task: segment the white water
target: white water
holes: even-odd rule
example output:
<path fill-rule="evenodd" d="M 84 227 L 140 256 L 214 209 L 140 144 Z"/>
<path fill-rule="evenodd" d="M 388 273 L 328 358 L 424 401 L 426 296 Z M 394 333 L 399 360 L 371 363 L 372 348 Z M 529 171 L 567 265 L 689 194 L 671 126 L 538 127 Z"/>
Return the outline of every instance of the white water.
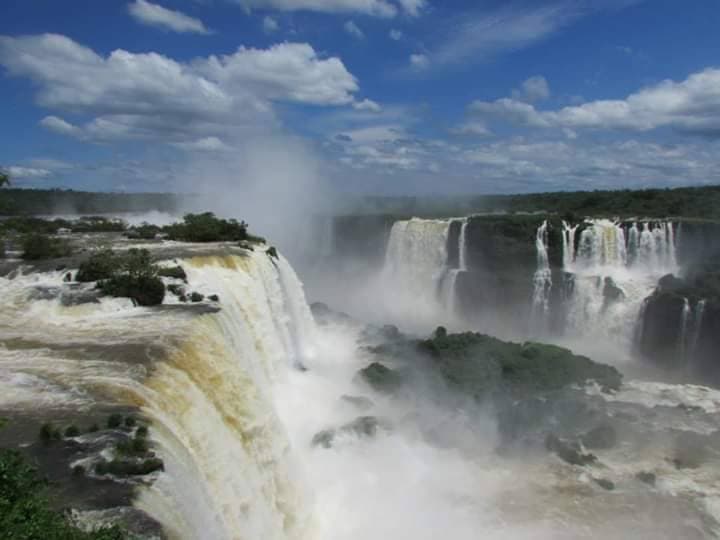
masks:
<path fill-rule="evenodd" d="M 398 320 L 411 327 L 431 327 L 438 324 L 442 318 L 441 314 L 448 313 L 453 307 L 454 303 L 447 300 L 450 296 L 454 296 L 454 286 L 457 275 L 446 276 L 448 255 L 447 246 L 450 220 L 428 220 L 414 218 L 410 220 L 395 222 L 390 233 L 381 279 L 382 300 L 386 312 L 391 319 Z"/>
<path fill-rule="evenodd" d="M 548 224 L 545 220 L 536 232 L 537 269 L 533 278 L 534 285 L 531 314 L 531 335 L 543 335 L 549 332 L 550 298 L 550 294 L 552 289 L 552 273 L 550 267 L 548 255 Z"/>
<path fill-rule="evenodd" d="M 505 456 L 496 454 L 497 436 L 492 413 L 470 404 L 446 410 L 419 391 L 416 397 L 392 399 L 374 393 L 355 379 L 355 372 L 370 361 L 357 348 L 358 328 L 350 323 L 317 330 L 311 320 L 299 281 L 284 260 L 274 261 L 260 251 L 245 256 L 195 257 L 181 261 L 194 290 L 221 296 L 221 312 L 195 316 L 181 310 L 161 311 L 131 307 L 127 302 L 112 300 L 96 305 L 63 308 L 54 300 L 27 302 L 27 290 L 37 284 L 62 287 L 61 274 L 29 276 L 1 282 L 3 341 L 23 334 L 37 342 L 0 351 L 0 373 L 27 377 L 0 379 L 0 396 L 11 396 L 14 388 L 23 407 L 28 386 L 58 395 L 57 406 L 86 407 L 95 402 L 97 388 L 115 402 L 138 405 L 152 422 L 151 437 L 167 467 L 152 486 L 142 490 L 136 504 L 164 524 L 171 538 L 192 539 L 347 540 L 390 539 L 514 540 L 525 539 L 626 538 L 629 530 L 633 538 L 674 539 L 697 514 L 675 505 L 676 498 L 703 497 L 710 482 L 679 486 L 680 475 L 672 475 L 674 495 L 666 498 L 649 489 L 638 500 L 637 485 L 619 465 L 603 472 L 619 482 L 620 488 L 610 495 L 589 484 L 586 471 L 563 464 L 551 456 Z M 345 394 L 370 396 L 375 404 L 369 413 L 387 419 L 392 427 L 372 439 L 342 437 L 332 449 L 312 448 L 309 443 L 317 431 L 352 420 L 360 413 L 339 398 Z M 156 343 L 164 352 L 149 373 L 143 364 L 110 359 L 74 358 L 58 345 L 119 344 Z M 667 384 L 667 392 L 688 402 L 716 408 L 720 400 L 712 393 Z M 310 369 L 305 373 L 293 367 L 299 358 Z M 684 394 L 691 390 L 697 394 L 692 402 Z M 654 390 L 643 389 L 652 399 Z"/>
<path fill-rule="evenodd" d="M 706 305 L 706 300 L 702 299 L 697 302 L 693 316 L 692 327 L 692 331 L 690 337 L 689 354 L 690 358 L 694 357 L 697 351 L 701 335 L 704 313 Z"/>
<path fill-rule="evenodd" d="M 566 329 L 567 336 L 600 336 L 608 338 L 629 348 L 632 342 L 642 303 L 654 290 L 660 277 L 668 273 L 677 273 L 677 264 L 674 226 L 669 222 L 633 224 L 627 230 L 620 224 L 604 219 L 589 221 L 581 234 L 575 251 L 576 228 L 564 227 L 563 241 L 565 271 L 574 274 L 574 291 L 569 300 Z M 607 303 L 603 293 L 607 277 L 623 292 L 623 298 L 615 302 Z"/>
<path fill-rule="evenodd" d="M 314 325 L 298 279 L 283 257 L 276 261 L 260 250 L 250 253 L 217 257 L 196 256 L 181 262 L 195 291 L 221 296 L 221 311 L 200 316 L 192 305 L 183 310 L 157 310 L 132 307 L 130 301 L 115 299 L 73 307 L 62 307 L 57 299 L 27 301 L 28 293 L 38 286 L 57 289 L 64 287 L 61 273 L 29 275 L 1 281 L 3 308 L 0 312 L 1 337 L 6 346 L 0 350 L 0 405 L 5 410 L 46 407 L 52 410 L 83 411 L 105 401 L 138 407 L 151 422 L 151 438 L 166 467 L 150 487 L 140 490 L 136 505 L 163 524 L 171 538 L 191 539 L 208 538 L 218 539 L 261 538 L 281 540 L 302 538 L 310 525 L 311 501 L 285 431 L 277 416 L 275 385 L 299 363 L 312 364 L 316 338 Z"/>

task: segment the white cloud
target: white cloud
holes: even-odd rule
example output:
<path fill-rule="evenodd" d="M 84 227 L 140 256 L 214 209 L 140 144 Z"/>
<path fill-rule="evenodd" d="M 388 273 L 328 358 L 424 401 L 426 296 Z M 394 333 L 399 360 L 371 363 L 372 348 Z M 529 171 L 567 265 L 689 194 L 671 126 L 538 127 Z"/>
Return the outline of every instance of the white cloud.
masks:
<path fill-rule="evenodd" d="M 189 16 L 181 12 L 168 9 L 159 5 L 150 2 L 146 0 L 136 0 L 128 6 L 130 14 L 139 22 L 146 25 L 158 27 L 180 33 L 190 33 L 207 34 L 211 33 L 205 26 L 201 20 Z"/>
<path fill-rule="evenodd" d="M 277 21 L 273 17 L 269 16 L 265 16 L 263 19 L 263 28 L 264 32 L 269 34 L 275 32 L 279 30 L 279 25 Z"/>
<path fill-rule="evenodd" d="M 546 79 L 541 76 L 534 76 L 529 78 L 522 83 L 521 88 L 513 91 L 512 95 L 514 99 L 522 101 L 532 102 L 544 100 L 550 98 L 550 90 Z"/>
<path fill-rule="evenodd" d="M 363 32 L 355 22 L 351 20 L 345 22 L 344 27 L 345 32 L 357 39 L 363 39 L 365 36 Z"/>
<path fill-rule="evenodd" d="M 185 150 L 191 151 L 212 152 L 227 151 L 232 149 L 217 137 L 206 137 L 198 140 L 186 142 L 174 143 L 174 145 Z"/>
<path fill-rule="evenodd" d="M 476 101 L 471 104 L 470 111 L 480 115 L 497 117 L 515 123 L 538 127 L 553 127 L 575 129 L 583 128 L 648 131 L 664 127 L 672 128 L 680 132 L 711 137 L 720 137 L 720 69 L 710 68 L 691 75 L 685 80 L 680 82 L 667 80 L 636 92 L 621 100 L 597 100 L 574 106 L 570 106 L 554 111 L 539 111 L 533 105 L 508 98 L 504 98 L 491 102 Z"/>
<path fill-rule="evenodd" d="M 381 106 L 376 102 L 366 98 L 362 101 L 353 103 L 353 108 L 362 111 L 379 112 L 382 110 Z"/>
<path fill-rule="evenodd" d="M 353 103 L 353 95 L 359 88 L 356 80 L 347 70 L 340 59 L 336 57 L 321 59 L 310 45 L 298 43 L 282 43 L 273 46 L 268 49 L 240 48 L 233 55 L 215 56 L 194 63 L 195 69 L 217 83 L 221 87 L 232 93 L 236 91 L 250 90 L 261 96 L 274 100 L 288 101 L 318 105 L 344 105 Z"/>
<path fill-rule="evenodd" d="M 469 10 L 459 12 L 454 16 L 438 21 L 437 30 L 426 39 L 427 55 L 434 68 L 468 64 L 487 60 L 501 54 L 522 49 L 549 37 L 581 19 L 603 10 L 623 8 L 643 0 L 581 0 L 570 2 L 563 0 L 552 0 L 548 2 L 504 2 L 500 8 L 488 9 L 483 2 L 477 2 L 479 7 Z"/>
<path fill-rule="evenodd" d="M 450 130 L 452 134 L 461 135 L 486 136 L 492 135 L 491 132 L 483 122 L 471 119 Z"/>
<path fill-rule="evenodd" d="M 551 125 L 544 118 L 542 114 L 537 111 L 533 105 L 510 98 L 502 98 L 493 102 L 475 101 L 469 106 L 469 112 L 485 117 L 496 117 L 500 119 L 516 123 L 537 127 L 548 127 Z"/>
<path fill-rule="evenodd" d="M 427 68 L 429 64 L 429 59 L 425 54 L 421 54 L 417 53 L 418 54 L 410 54 L 410 64 L 412 68 L 419 71 Z"/>
<path fill-rule="evenodd" d="M 262 129 L 275 122 L 272 101 L 283 101 L 324 106 L 349 105 L 355 103 L 354 94 L 358 89 L 357 82 L 338 58 L 320 58 L 309 44 L 283 43 L 267 49 L 239 49 L 232 55 L 199 59 L 187 65 L 156 53 L 132 53 L 119 49 L 103 57 L 64 36 L 46 34 L 37 36 L 13 37 L 0 36 L 0 62 L 11 75 L 27 77 L 38 85 L 37 102 L 47 108 L 92 117 L 90 121 L 78 127 L 56 116 L 49 116 L 40 121 L 43 126 L 56 132 L 92 140 L 108 140 L 128 138 L 159 139 L 169 142 L 190 142 L 211 137 L 222 138 L 226 133 L 246 129 Z"/>
<path fill-rule="evenodd" d="M 52 175 L 51 171 L 46 169 L 29 167 L 19 166 L 11 166 L 6 169 L 12 181 L 13 179 L 26 180 L 33 180 L 45 178 Z"/>
<path fill-rule="evenodd" d="M 397 41 L 401 40 L 403 36 L 403 32 L 397 29 L 391 29 L 389 33 L 389 37 L 394 40 Z"/>
<path fill-rule="evenodd" d="M 81 134 L 81 129 L 74 125 L 56 116 L 46 116 L 40 122 L 40 124 L 47 129 L 63 135 L 68 135 L 77 136 Z"/>
<path fill-rule="evenodd" d="M 396 5 L 386 0 L 232 0 L 248 9 L 256 8 L 261 9 L 274 9 L 282 11 L 310 11 L 330 13 L 359 13 L 387 18 L 394 17 L 398 11 Z"/>
<path fill-rule="evenodd" d="M 427 7 L 427 0 L 398 0 L 405 12 L 412 16 L 419 16 L 423 10 Z"/>

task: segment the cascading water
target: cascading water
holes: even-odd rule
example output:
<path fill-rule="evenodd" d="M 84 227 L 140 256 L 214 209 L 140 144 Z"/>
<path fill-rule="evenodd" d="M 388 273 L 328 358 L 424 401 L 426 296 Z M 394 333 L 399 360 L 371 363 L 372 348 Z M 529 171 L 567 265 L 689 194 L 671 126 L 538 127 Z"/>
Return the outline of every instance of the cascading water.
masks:
<path fill-rule="evenodd" d="M 701 336 L 704 313 L 706 305 L 706 300 L 702 299 L 697 302 L 694 313 L 693 320 L 693 327 L 690 339 L 689 354 L 691 358 L 694 357 L 697 351 Z"/>
<path fill-rule="evenodd" d="M 446 277 L 448 253 L 447 248 L 450 220 L 429 220 L 413 218 L 412 220 L 394 222 L 389 238 L 382 275 L 382 282 L 384 289 L 386 310 L 398 319 L 415 321 L 422 326 L 437 324 L 438 311 L 443 309 L 443 299 L 454 293 L 454 287 Z"/>
<path fill-rule="evenodd" d="M 135 505 L 162 524 L 171 539 L 211 539 L 267 538 L 272 540 L 301 539 L 310 525 L 309 497 L 282 423 L 277 416 L 275 385 L 294 370 L 293 363 L 311 363 L 316 330 L 298 279 L 283 257 L 272 258 L 262 250 L 247 252 L 235 249 L 233 254 L 218 256 L 191 256 L 180 261 L 193 287 L 201 293 L 220 295 L 220 311 L 193 304 L 179 309 L 136 309 L 127 299 L 102 299 L 100 303 L 63 307 L 58 293 L 65 286 L 61 272 L 2 279 L 3 305 L 0 315 L 4 347 L 0 348 L 0 405 L 9 410 L 41 392 L 48 397 L 42 402 L 34 401 L 34 407 L 86 409 L 105 402 L 138 408 L 150 422 L 153 445 L 166 466 L 152 484 L 139 488 Z M 28 295 L 41 290 L 49 299 L 28 302 Z"/>
<path fill-rule="evenodd" d="M 548 222 L 544 221 L 537 231 L 536 236 L 537 268 L 533 280 L 533 285 L 534 283 L 531 316 L 531 333 L 535 335 L 543 334 L 549 332 L 550 295 L 552 287 L 552 273 L 549 262 L 548 251 Z"/>
<path fill-rule="evenodd" d="M 441 291 L 440 293 L 443 305 L 447 314 L 453 316 L 457 316 L 457 280 L 460 273 L 468 270 L 467 265 L 467 252 L 468 248 L 466 238 L 468 220 L 464 219 L 461 223 L 458 239 L 458 268 L 446 268 L 441 284 Z"/>
<path fill-rule="evenodd" d="M 566 306 L 567 312 L 566 335 L 577 336 L 599 334 L 629 346 L 632 342 L 642 303 L 653 291 L 659 278 L 664 274 L 677 272 L 675 236 L 673 224 L 668 222 L 633 224 L 628 227 L 606 219 L 587 221 L 580 235 L 574 259 L 569 254 L 575 234 L 568 225 L 564 229 L 564 270 L 574 275 L 574 288 Z"/>

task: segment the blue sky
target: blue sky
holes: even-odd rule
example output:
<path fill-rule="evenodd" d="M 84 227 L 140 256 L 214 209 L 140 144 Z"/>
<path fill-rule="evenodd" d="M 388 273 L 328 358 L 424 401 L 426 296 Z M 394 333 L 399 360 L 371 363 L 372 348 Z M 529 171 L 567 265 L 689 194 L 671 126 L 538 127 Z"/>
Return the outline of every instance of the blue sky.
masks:
<path fill-rule="evenodd" d="M 188 190 L 223 174 L 239 184 L 267 169 L 285 176 L 318 176 L 338 190 L 365 193 L 479 193 L 690 185 L 720 182 L 720 8 L 715 0 L 555 0 L 549 1 L 329 0 L 4 0 L 0 5 L 0 163 L 19 186 L 138 191 Z"/>

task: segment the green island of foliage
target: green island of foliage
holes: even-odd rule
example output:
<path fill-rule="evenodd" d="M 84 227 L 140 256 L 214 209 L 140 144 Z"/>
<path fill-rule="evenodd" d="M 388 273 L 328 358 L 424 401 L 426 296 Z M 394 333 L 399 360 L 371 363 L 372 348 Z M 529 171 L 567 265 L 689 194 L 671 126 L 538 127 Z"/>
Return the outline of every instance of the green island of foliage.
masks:
<path fill-rule="evenodd" d="M 431 370 L 439 375 L 445 383 L 454 390 L 480 401 L 496 397 L 537 395 L 556 391 L 571 385 L 582 385 L 593 380 L 606 391 L 618 390 L 622 376 L 615 368 L 594 362 L 586 357 L 573 354 L 570 350 L 557 346 L 530 342 L 522 344 L 503 341 L 493 337 L 470 332 L 449 335 L 443 327 L 439 327 L 431 338 L 424 340 L 400 339 L 368 349 L 381 360 L 400 364 L 397 369 L 390 368 L 379 362 L 374 362 L 359 372 L 359 377 L 376 390 L 387 393 L 397 390 L 405 380 L 403 363 L 413 358 L 424 358 Z"/>
<path fill-rule="evenodd" d="M 141 306 L 151 306 L 161 304 L 164 298 L 165 292 L 164 284 L 158 275 L 160 269 L 151 262 L 149 250 L 133 248 L 124 253 L 117 253 L 109 248 L 93 254 L 81 264 L 76 276 L 76 281 L 87 282 L 97 281 L 97 287 L 105 294 L 116 297 L 128 297 Z"/>

